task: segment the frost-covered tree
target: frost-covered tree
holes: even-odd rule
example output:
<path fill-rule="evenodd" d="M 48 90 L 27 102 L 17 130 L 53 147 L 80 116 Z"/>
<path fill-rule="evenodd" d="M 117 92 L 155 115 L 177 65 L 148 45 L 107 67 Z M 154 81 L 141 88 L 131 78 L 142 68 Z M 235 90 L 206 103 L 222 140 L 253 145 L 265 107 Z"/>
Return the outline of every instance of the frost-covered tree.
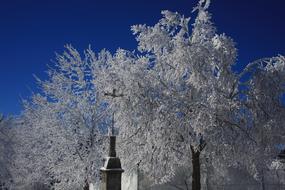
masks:
<path fill-rule="evenodd" d="M 15 137 L 14 132 L 12 129 L 13 122 L 13 118 L 7 118 L 0 114 L 0 189 L 6 189 L 10 188 L 13 181 L 12 169 L 13 167 L 13 158 L 15 154 L 14 147 L 15 142 L 14 135 Z"/>
<path fill-rule="evenodd" d="M 67 51 L 62 55 L 58 55 L 54 67 L 50 67 L 47 73 L 49 78 L 46 80 L 37 79 L 40 90 L 40 93 L 34 94 L 30 101 L 24 101 L 23 125 L 21 139 L 23 147 L 19 152 L 18 161 L 20 166 L 23 166 L 22 171 L 22 176 L 30 176 L 23 179 L 28 183 L 39 182 L 43 182 L 49 184 L 57 189 L 82 189 L 92 181 L 96 181 L 98 177 L 98 168 L 100 168 L 104 154 L 104 148 L 103 144 L 105 131 L 105 127 L 109 121 L 105 119 L 108 115 L 106 107 L 93 83 L 94 77 L 91 73 L 94 56 L 92 50 L 86 50 L 84 59 L 72 46 L 67 46 Z"/>
<path fill-rule="evenodd" d="M 155 26 L 137 25 L 131 27 L 138 42 L 139 54 L 119 49 L 114 56 L 106 56 L 106 62 L 100 64 L 94 73 L 98 78 L 93 82 L 106 92 L 115 89 L 122 97 L 110 100 L 110 107 L 116 110 L 116 124 L 120 131 L 120 146 L 124 148 L 121 153 L 126 164 L 141 162 L 142 167 L 158 184 L 168 181 L 174 174 L 175 169 L 179 166 L 187 166 L 192 165 L 192 190 L 201 189 L 200 177 L 201 177 L 200 156 L 211 158 L 212 164 L 218 171 L 227 166 L 241 167 L 240 155 L 244 155 L 248 159 L 252 159 L 251 154 L 243 154 L 245 145 L 266 154 L 261 160 L 271 157 L 261 149 L 270 147 L 273 151 L 275 143 L 282 143 L 281 138 L 275 138 L 273 134 L 283 128 L 283 118 L 284 106 L 280 104 L 280 96 L 284 91 L 282 78 L 277 78 L 274 82 L 280 91 L 270 90 L 275 86 L 266 85 L 265 81 L 271 82 L 271 71 L 267 69 L 263 70 L 264 74 L 259 76 L 258 72 L 252 73 L 247 93 L 245 92 L 242 81 L 244 73 L 239 74 L 232 71 L 232 66 L 236 64 L 237 51 L 233 40 L 224 34 L 218 34 L 212 22 L 210 13 L 207 11 L 210 1 L 201 0 L 195 10 L 197 16 L 191 28 L 189 24 L 190 19 L 179 14 L 168 11 L 162 11 L 163 17 Z M 261 108 L 248 106 L 261 96 L 260 103 L 266 106 L 265 102 L 270 100 L 268 108 L 276 111 L 277 115 L 269 119 L 263 118 Z M 282 76 L 284 61 L 284 57 L 280 56 L 273 58 L 260 60 L 274 62 L 275 72 Z M 264 144 L 257 142 L 257 138 L 260 142 L 261 133 L 265 133 L 263 126 L 269 131 L 271 143 L 261 148 Z M 267 128 L 269 121 L 275 122 Z M 249 68 L 245 68 L 245 74 Z M 277 110 L 276 105 L 281 110 Z"/>
<path fill-rule="evenodd" d="M 265 180 L 264 178 L 270 169 L 272 163 L 280 151 L 277 146 L 284 143 L 285 139 L 284 127 L 285 117 L 284 101 L 285 83 L 285 60 L 284 55 L 272 58 L 267 58 L 255 61 L 247 66 L 242 74 L 245 77 L 251 76 L 248 80 L 244 79 L 245 81 L 241 86 L 243 93 L 242 99 L 244 108 L 242 110 L 247 116 L 246 120 L 251 136 L 254 140 L 254 142 L 247 145 L 247 153 L 241 156 L 247 159 L 244 162 L 248 164 L 247 166 L 249 171 L 254 174 L 255 178 L 260 180 L 263 190 L 265 189 Z"/>
<path fill-rule="evenodd" d="M 189 18 L 167 11 L 162 11 L 163 17 L 155 26 L 138 25 L 131 27 L 139 43 L 138 49 L 143 53 L 139 57 L 121 49 L 109 62 L 107 69 L 109 73 L 101 72 L 96 74 L 103 77 L 102 88 L 116 89 L 124 96 L 119 100 L 115 100 L 114 105 L 119 105 L 120 109 L 117 115 L 117 124 L 120 129 L 122 144 L 125 148 L 124 155 L 132 155 L 132 159 L 127 160 L 137 162 L 141 159 L 145 170 L 158 182 L 165 182 L 172 176 L 175 169 L 180 165 L 188 165 L 192 162 L 193 169 L 192 182 L 193 189 L 200 189 L 200 156 L 203 150 L 208 147 L 207 154 L 217 154 L 225 151 L 226 147 L 220 141 L 224 131 L 234 129 L 234 112 L 238 112 L 239 102 L 237 98 L 238 86 L 238 76 L 231 71 L 231 66 L 236 62 L 236 51 L 233 41 L 224 35 L 218 35 L 215 28 L 210 20 L 210 15 L 207 11 L 208 2 L 205 4 L 201 1 L 197 8 L 198 14 L 191 33 L 189 26 Z"/>

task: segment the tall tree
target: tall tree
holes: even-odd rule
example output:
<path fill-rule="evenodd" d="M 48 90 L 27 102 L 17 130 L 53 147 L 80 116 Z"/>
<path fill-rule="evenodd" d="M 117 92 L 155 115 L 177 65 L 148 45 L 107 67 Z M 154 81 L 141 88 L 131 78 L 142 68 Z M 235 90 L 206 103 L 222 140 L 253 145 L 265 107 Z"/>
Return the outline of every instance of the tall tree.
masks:
<path fill-rule="evenodd" d="M 244 82 L 241 86 L 244 92 L 242 99 L 244 107 L 241 111 L 245 112 L 247 116 L 247 120 L 249 132 L 254 140 L 254 142 L 244 146 L 248 148 L 246 158 L 249 159 L 244 161 L 247 165 L 248 169 L 254 176 L 257 179 L 261 182 L 261 189 L 265 190 L 265 177 L 271 167 L 272 163 L 279 153 L 278 145 L 284 144 L 285 138 L 284 128 L 285 110 L 284 104 L 285 80 L 285 59 L 282 55 L 277 57 L 260 59 L 248 64 L 243 73 L 242 73 Z M 244 79 L 247 76 L 252 76 L 248 79 Z"/>
<path fill-rule="evenodd" d="M 139 54 L 119 49 L 115 55 L 106 57 L 106 62 L 99 64 L 94 73 L 98 78 L 94 81 L 95 85 L 106 90 L 115 89 L 122 95 L 121 99 L 111 100 L 110 106 L 117 110 L 116 119 L 116 124 L 120 129 L 120 145 L 123 149 L 121 155 L 126 157 L 122 160 L 133 164 L 142 160 L 141 165 L 145 172 L 154 178 L 157 183 L 162 183 L 169 180 L 174 174 L 175 168 L 182 165 L 188 166 L 192 164 L 192 190 L 201 190 L 201 183 L 200 160 L 201 156 L 211 157 L 215 166 L 224 164 L 236 166 L 242 164 L 234 156 L 241 155 L 244 145 L 252 147 L 256 142 L 255 137 L 256 133 L 252 134 L 252 122 L 263 123 L 262 116 L 257 118 L 250 114 L 259 113 L 261 109 L 248 107 L 250 101 L 244 101 L 244 89 L 242 85 L 243 73 L 239 74 L 232 71 L 232 66 L 236 64 L 237 51 L 233 40 L 224 34 L 218 34 L 212 22 L 210 14 L 207 10 L 211 1 L 200 0 L 194 11 L 198 13 L 190 31 L 189 26 L 189 19 L 179 14 L 168 11 L 162 11 L 163 18 L 154 26 L 138 25 L 133 26 L 132 30 L 137 37 Z M 274 110 L 277 103 L 281 110 L 285 107 L 280 105 L 280 98 L 271 98 L 271 94 L 265 94 L 261 91 L 263 80 L 270 80 L 269 70 L 264 70 L 265 75 L 258 77 L 258 73 L 253 73 L 251 81 L 257 80 L 260 86 L 251 85 L 247 93 L 247 97 L 256 98 L 260 96 L 264 96 L 271 100 L 269 108 Z M 275 73 L 283 73 L 284 57 L 280 56 L 267 60 L 275 62 L 276 68 Z M 273 119 L 283 128 L 281 112 Z M 276 83 L 280 86 L 284 84 L 281 79 L 276 79 Z M 281 87 L 276 97 L 285 92 Z M 270 92 L 270 85 L 266 91 Z M 258 130 L 263 131 L 259 125 Z"/>
<path fill-rule="evenodd" d="M 48 72 L 48 80 L 43 80 L 37 79 L 40 90 L 40 93 L 34 94 L 30 100 L 24 102 L 24 106 L 25 110 L 23 114 L 22 121 L 24 126 L 22 130 L 21 141 L 23 145 L 23 149 L 19 150 L 19 162 L 23 161 L 22 156 L 25 160 L 25 164 L 23 164 L 23 172 L 33 171 L 30 182 L 42 181 L 53 186 L 57 189 L 83 189 L 83 187 L 92 181 L 96 181 L 99 176 L 97 168 L 100 168 L 104 154 L 104 148 L 103 144 L 106 125 L 108 124 L 109 113 L 107 111 L 105 103 L 102 101 L 100 95 L 93 84 L 94 77 L 91 73 L 93 61 L 96 59 L 94 53 L 90 50 L 86 50 L 84 58 L 71 46 L 67 46 L 67 50 L 62 55 L 58 55 L 54 66 L 49 68 Z"/>

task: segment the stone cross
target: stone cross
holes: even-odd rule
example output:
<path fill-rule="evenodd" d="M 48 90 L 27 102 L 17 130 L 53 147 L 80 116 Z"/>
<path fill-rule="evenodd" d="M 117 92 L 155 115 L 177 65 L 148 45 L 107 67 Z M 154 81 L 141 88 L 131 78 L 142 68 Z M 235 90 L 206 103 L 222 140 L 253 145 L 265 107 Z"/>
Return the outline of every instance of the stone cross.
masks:
<path fill-rule="evenodd" d="M 109 130 L 109 138 L 110 142 L 109 147 L 109 155 L 105 158 L 105 162 L 103 167 L 100 169 L 101 173 L 102 180 L 101 181 L 101 190 L 121 190 L 121 176 L 124 171 L 121 166 L 121 164 L 120 160 L 116 155 L 116 137 L 114 134 L 114 111 L 113 113 L 113 121 L 111 130 Z M 120 94 L 116 94 L 116 90 L 114 88 L 112 93 L 105 93 L 105 96 L 109 96 L 113 98 L 121 97 L 124 95 Z"/>
<path fill-rule="evenodd" d="M 113 89 L 112 93 L 108 92 L 104 93 L 105 96 L 108 96 L 114 99 L 115 98 L 121 97 L 125 96 L 122 94 L 118 94 L 116 93 L 116 89 Z M 115 115 L 115 111 L 114 110 L 112 119 L 112 123 L 111 130 L 109 127 L 108 135 L 110 136 L 114 136 L 114 121 L 115 123 L 114 119 Z"/>

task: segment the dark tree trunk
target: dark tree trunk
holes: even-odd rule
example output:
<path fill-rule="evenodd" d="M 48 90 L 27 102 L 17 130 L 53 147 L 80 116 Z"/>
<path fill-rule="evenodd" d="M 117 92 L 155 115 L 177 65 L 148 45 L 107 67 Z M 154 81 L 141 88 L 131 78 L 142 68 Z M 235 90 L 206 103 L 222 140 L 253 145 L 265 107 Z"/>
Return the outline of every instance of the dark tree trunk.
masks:
<path fill-rule="evenodd" d="M 201 184 L 200 180 L 201 176 L 200 171 L 200 153 L 199 151 L 193 152 L 192 150 L 192 166 L 193 170 L 192 175 L 192 190 L 200 190 L 201 188 Z"/>
<path fill-rule="evenodd" d="M 201 138 L 199 147 L 196 150 L 191 144 L 190 149 L 191 147 L 192 159 L 192 190 L 201 190 L 201 179 L 200 162 L 200 154 L 205 147 L 206 145 L 205 141 Z"/>

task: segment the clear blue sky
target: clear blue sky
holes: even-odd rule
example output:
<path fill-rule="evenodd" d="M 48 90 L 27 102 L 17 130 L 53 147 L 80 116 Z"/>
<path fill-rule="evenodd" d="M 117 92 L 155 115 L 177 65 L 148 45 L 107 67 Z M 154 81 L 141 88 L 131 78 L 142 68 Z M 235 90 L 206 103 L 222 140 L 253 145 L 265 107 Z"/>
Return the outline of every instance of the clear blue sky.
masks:
<path fill-rule="evenodd" d="M 45 77 L 46 64 L 50 64 L 56 52 L 62 53 L 64 44 L 71 44 L 81 51 L 91 45 L 93 49 L 97 51 L 103 48 L 113 51 L 119 47 L 132 50 L 136 48 L 136 41 L 130 30 L 130 26 L 134 24 L 155 24 L 160 18 L 160 11 L 166 9 L 179 12 L 187 16 L 191 16 L 191 10 L 198 0 L 0 0 L 0 113 L 9 114 L 19 114 L 21 110 L 20 99 L 30 97 L 31 91 L 37 91 L 35 81 L 32 75 L 35 74 L 41 78 Z M 285 0 L 213 0 L 210 9 L 213 15 L 213 19 L 220 33 L 225 33 L 235 39 L 239 52 L 239 58 L 238 62 L 240 69 L 249 62 L 262 57 L 273 56 L 279 54 L 285 54 Z"/>

